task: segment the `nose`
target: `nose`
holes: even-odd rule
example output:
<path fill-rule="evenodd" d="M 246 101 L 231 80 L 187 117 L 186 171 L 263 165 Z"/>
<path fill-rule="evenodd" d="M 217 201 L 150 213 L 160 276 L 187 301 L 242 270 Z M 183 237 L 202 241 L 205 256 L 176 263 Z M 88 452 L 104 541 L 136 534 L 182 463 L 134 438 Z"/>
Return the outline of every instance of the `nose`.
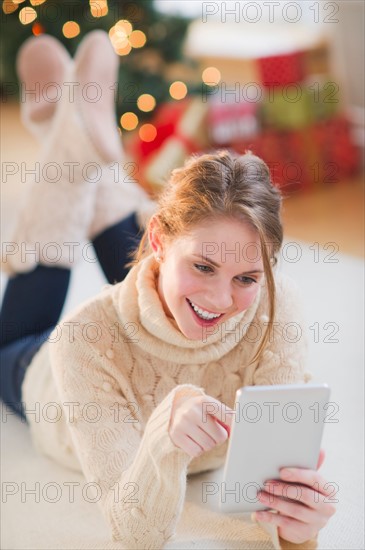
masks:
<path fill-rule="evenodd" d="M 212 305 L 212 310 L 218 312 L 225 312 L 229 310 L 232 306 L 234 302 L 233 299 L 231 286 L 226 284 L 217 284 L 213 286 L 211 297 L 209 301 Z"/>

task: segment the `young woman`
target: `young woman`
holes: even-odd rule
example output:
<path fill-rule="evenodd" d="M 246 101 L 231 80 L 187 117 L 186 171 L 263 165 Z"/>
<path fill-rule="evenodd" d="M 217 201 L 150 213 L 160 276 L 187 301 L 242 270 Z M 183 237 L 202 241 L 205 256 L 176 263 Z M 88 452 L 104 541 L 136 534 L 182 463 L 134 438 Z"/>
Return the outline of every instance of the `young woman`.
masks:
<path fill-rule="evenodd" d="M 62 171 L 60 179 L 53 188 L 45 178 L 34 182 L 2 266 L 10 276 L 4 297 L 1 315 L 2 400 L 28 422 L 36 449 L 66 466 L 82 471 L 87 481 L 95 485 L 101 510 L 111 528 L 113 539 L 122 541 L 126 548 L 161 548 L 172 537 L 183 508 L 187 474 L 221 467 L 226 453 L 236 389 L 245 385 L 307 382 L 305 338 L 288 338 L 284 328 L 289 323 L 302 323 L 295 284 L 274 269 L 283 239 L 280 217 L 281 197 L 264 162 L 250 153 L 237 157 L 225 151 L 189 159 L 185 166 L 174 171 L 156 206 L 130 182 L 122 187 L 122 203 L 109 204 L 116 191 L 105 168 L 114 156 L 102 141 L 93 140 L 93 119 L 80 94 L 74 104 L 61 100 L 56 113 L 51 113 L 42 167 L 56 160 Z M 317 534 L 335 511 L 327 499 L 326 482 L 317 471 L 295 469 L 277 486 L 275 498 L 263 491 L 259 499 L 277 513 L 259 512 L 255 518 L 284 547 L 305 543 L 303 547 L 315 547 Z M 77 242 L 90 238 L 110 286 L 59 320 L 75 256 L 70 254 L 70 242 Z M 103 33 L 93 33 L 84 40 L 72 70 L 79 81 L 86 77 L 84 71 L 94 71 L 93 82 L 100 62 L 100 82 L 107 83 L 106 65 L 111 56 Z M 104 167 L 102 183 L 90 183 L 80 168 L 92 160 Z M 281 498 L 287 482 L 300 486 L 297 501 Z M 203 410 L 207 403 L 216 403 L 219 412 L 204 417 Z M 66 161 L 76 167 L 72 183 L 64 168 Z M 57 261 L 50 257 L 49 243 L 57 243 Z M 57 47 L 51 40 L 46 51 L 57 57 Z M 34 248 L 31 259 L 21 245 L 25 243 Z M 130 251 L 135 249 L 133 261 L 126 267 Z M 142 227 L 146 226 L 138 247 L 136 243 Z M 119 220 L 112 219 L 119 207 Z"/>

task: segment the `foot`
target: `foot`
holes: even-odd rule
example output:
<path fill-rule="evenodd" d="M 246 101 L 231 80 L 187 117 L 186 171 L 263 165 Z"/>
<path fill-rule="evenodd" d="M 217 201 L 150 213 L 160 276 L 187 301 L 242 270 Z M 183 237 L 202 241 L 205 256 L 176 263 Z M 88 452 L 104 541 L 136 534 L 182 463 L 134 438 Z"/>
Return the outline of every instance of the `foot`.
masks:
<path fill-rule="evenodd" d="M 80 103 L 80 113 L 85 127 L 95 147 L 107 163 L 121 160 L 123 154 L 121 141 L 117 126 L 115 111 L 115 92 L 117 84 L 118 68 L 118 58 L 114 51 L 107 33 L 100 30 L 89 32 L 82 41 L 74 57 L 75 65 L 75 76 L 79 84 L 78 89 L 82 96 Z"/>
<path fill-rule="evenodd" d="M 66 71 L 72 62 L 72 58 L 62 44 L 56 39 L 48 35 L 42 35 L 38 37 L 32 37 L 25 41 L 18 53 L 16 63 L 17 73 L 22 86 L 21 115 L 23 123 L 30 132 L 41 141 L 46 140 L 56 108 L 59 102 Z"/>

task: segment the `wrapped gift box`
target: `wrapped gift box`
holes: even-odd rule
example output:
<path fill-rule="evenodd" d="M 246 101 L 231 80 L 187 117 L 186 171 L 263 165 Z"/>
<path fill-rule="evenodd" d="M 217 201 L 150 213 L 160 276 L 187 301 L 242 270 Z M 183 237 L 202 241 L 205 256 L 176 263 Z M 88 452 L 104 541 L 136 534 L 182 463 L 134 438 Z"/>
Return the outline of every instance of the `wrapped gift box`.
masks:
<path fill-rule="evenodd" d="M 312 123 L 313 119 L 313 111 L 311 108 L 311 100 L 307 89 L 303 86 L 298 85 L 297 91 L 293 88 L 292 92 L 282 87 L 278 87 L 271 91 L 265 94 L 261 107 L 262 125 L 274 128 L 279 130 L 298 129 L 305 127 Z M 297 96 L 299 98 L 295 101 L 290 101 Z"/>
<path fill-rule="evenodd" d="M 310 136 L 310 140 L 317 153 L 317 157 L 313 166 L 313 170 L 316 174 L 315 178 L 317 185 L 322 185 L 335 184 L 347 177 L 355 175 L 358 171 L 360 164 L 360 153 L 358 147 L 354 144 L 352 136 L 350 123 L 344 115 L 337 116 L 317 123 L 307 130 Z"/>
<path fill-rule="evenodd" d="M 303 70 L 305 75 L 324 75 L 328 74 L 331 70 L 330 57 L 330 51 L 328 42 L 324 39 L 319 42 L 311 47 L 307 49 L 303 53 Z"/>
<path fill-rule="evenodd" d="M 337 115 L 341 109 L 341 103 L 339 95 L 339 85 L 330 74 L 325 75 L 315 74 L 306 79 L 302 85 L 306 87 L 309 100 L 310 108 L 312 112 L 313 120 L 316 121 L 333 117 Z"/>
<path fill-rule="evenodd" d="M 171 102 L 161 105 L 150 123 L 155 126 L 157 133 L 156 137 L 153 141 L 147 142 L 141 140 L 138 135 L 128 144 L 127 152 L 138 164 L 138 170 L 137 179 L 140 185 L 153 196 L 157 196 L 168 179 L 172 170 L 183 165 L 186 158 L 192 153 L 201 151 L 209 145 L 206 120 L 208 108 L 208 102 L 202 102 L 200 97 L 195 97 L 179 102 Z"/>
<path fill-rule="evenodd" d="M 208 119 L 207 117 L 210 138 L 211 142 L 217 146 L 222 146 L 243 140 L 253 138 L 259 132 L 258 109 L 257 103 L 245 101 L 236 102 L 233 97 L 227 98 L 227 101 L 223 102 L 213 96 L 209 102 Z"/>
<path fill-rule="evenodd" d="M 264 57 L 257 59 L 260 75 L 260 77 L 264 87 L 272 87 L 283 86 L 294 83 L 301 82 L 306 75 L 304 71 L 304 65 L 303 61 L 304 55 L 304 51 L 298 51 L 286 54 Z"/>

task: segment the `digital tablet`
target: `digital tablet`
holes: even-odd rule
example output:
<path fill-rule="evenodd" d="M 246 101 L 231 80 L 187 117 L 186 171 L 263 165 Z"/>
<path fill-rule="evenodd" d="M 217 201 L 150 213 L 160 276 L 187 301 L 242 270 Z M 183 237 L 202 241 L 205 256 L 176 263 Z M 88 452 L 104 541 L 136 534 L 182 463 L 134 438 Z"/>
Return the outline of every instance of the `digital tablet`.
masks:
<path fill-rule="evenodd" d="M 295 467 L 316 469 L 318 461 L 325 418 L 329 417 L 332 409 L 329 405 L 330 388 L 325 384 L 294 384 L 290 385 L 250 386 L 239 389 L 236 394 L 235 413 L 232 418 L 231 431 L 223 473 L 223 479 L 220 489 L 220 511 L 228 513 L 240 513 L 269 509 L 258 500 L 257 494 L 267 480 L 279 479 L 279 470 L 284 467 Z"/>

